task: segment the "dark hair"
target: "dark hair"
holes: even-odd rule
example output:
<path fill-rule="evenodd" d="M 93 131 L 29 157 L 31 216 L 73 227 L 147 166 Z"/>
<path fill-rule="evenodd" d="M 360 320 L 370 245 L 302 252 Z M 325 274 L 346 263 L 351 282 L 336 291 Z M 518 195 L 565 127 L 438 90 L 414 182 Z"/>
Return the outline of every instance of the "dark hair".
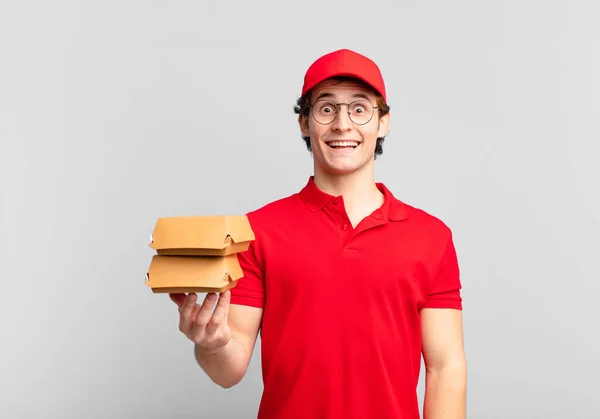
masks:
<path fill-rule="evenodd" d="M 383 97 L 370 86 L 361 80 L 355 78 L 343 76 L 338 76 L 331 79 L 339 82 L 348 81 L 356 82 L 372 92 L 376 97 L 376 102 L 378 109 L 380 118 L 389 113 L 390 107 L 385 101 Z M 310 90 L 299 98 L 298 98 L 295 106 L 293 111 L 297 114 L 307 118 L 309 117 L 309 107 L 312 90 Z M 383 143 L 386 137 L 378 137 L 376 141 L 375 153 L 374 158 L 383 153 Z M 310 137 L 306 136 L 302 136 L 303 139 L 309 152 L 312 152 Z"/>

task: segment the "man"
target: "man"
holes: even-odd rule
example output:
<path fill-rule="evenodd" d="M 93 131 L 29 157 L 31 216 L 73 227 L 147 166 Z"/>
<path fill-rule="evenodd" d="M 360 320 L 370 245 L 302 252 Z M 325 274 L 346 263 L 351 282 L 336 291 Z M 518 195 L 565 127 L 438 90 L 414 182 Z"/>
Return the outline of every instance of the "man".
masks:
<path fill-rule="evenodd" d="M 170 295 L 180 311 L 180 329 L 194 344 L 196 361 L 215 383 L 227 388 L 239 383 L 245 375 L 259 331 L 261 335 L 264 390 L 258 414 L 260 419 L 329 418 L 392 418 L 419 419 L 417 389 L 422 354 L 426 367 L 426 390 L 423 411 L 425 419 L 465 419 L 466 366 L 462 337 L 462 304 L 458 265 L 450 229 L 438 219 L 395 198 L 383 184 L 374 181 L 374 162 L 389 128 L 390 116 L 384 81 L 375 62 L 351 50 L 338 50 L 318 58 L 307 71 L 296 109 L 301 133 L 314 158 L 314 173 L 300 191 L 247 214 L 257 237 L 248 250 L 238 255 L 244 274 L 235 288 L 220 295 L 208 294 L 201 305 L 194 294 Z"/>

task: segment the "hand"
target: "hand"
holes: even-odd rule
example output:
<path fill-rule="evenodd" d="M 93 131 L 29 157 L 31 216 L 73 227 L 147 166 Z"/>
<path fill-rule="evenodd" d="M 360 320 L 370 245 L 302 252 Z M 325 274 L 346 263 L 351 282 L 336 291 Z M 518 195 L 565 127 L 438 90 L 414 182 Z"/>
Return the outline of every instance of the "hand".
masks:
<path fill-rule="evenodd" d="M 196 303 L 197 297 L 195 293 L 185 294 L 169 294 L 172 301 L 176 303 L 180 312 L 179 330 L 183 333 L 200 348 L 210 350 L 214 350 L 224 346 L 231 340 L 231 332 L 227 322 L 230 302 L 230 291 L 226 290 L 218 298 L 216 293 L 208 293 L 206 296 L 202 305 Z"/>

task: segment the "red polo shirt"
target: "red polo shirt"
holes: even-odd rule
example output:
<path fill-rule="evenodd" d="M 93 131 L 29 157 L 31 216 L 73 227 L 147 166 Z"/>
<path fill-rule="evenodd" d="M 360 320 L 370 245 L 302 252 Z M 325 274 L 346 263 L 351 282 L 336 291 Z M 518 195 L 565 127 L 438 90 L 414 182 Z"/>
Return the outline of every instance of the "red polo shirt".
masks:
<path fill-rule="evenodd" d="M 398 201 L 382 183 L 376 184 L 385 196 L 384 204 L 353 229 L 345 211 L 343 197 L 330 195 L 318 190 L 312 177 L 300 192 L 274 202 L 247 214 L 256 236 L 249 250 L 238 255 L 244 274 L 232 291 L 232 303 L 265 308 L 261 331 L 262 362 L 264 389 L 258 415 L 260 419 L 326 418 L 331 419 L 376 418 L 419 419 L 417 390 L 421 361 L 420 309 L 427 307 L 462 309 L 458 263 L 450 229 L 441 221 L 428 213 Z"/>

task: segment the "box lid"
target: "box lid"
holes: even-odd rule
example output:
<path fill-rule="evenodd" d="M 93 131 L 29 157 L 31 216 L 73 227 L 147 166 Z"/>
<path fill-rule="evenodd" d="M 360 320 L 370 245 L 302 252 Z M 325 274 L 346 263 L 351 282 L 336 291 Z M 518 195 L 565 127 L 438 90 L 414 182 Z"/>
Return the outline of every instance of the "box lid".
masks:
<path fill-rule="evenodd" d="M 157 220 L 151 239 L 150 247 L 156 250 L 163 249 L 182 249 L 186 248 L 207 249 L 225 249 L 233 243 L 242 243 L 254 240 L 255 236 L 246 215 L 237 216 L 192 216 L 162 217 Z"/>

